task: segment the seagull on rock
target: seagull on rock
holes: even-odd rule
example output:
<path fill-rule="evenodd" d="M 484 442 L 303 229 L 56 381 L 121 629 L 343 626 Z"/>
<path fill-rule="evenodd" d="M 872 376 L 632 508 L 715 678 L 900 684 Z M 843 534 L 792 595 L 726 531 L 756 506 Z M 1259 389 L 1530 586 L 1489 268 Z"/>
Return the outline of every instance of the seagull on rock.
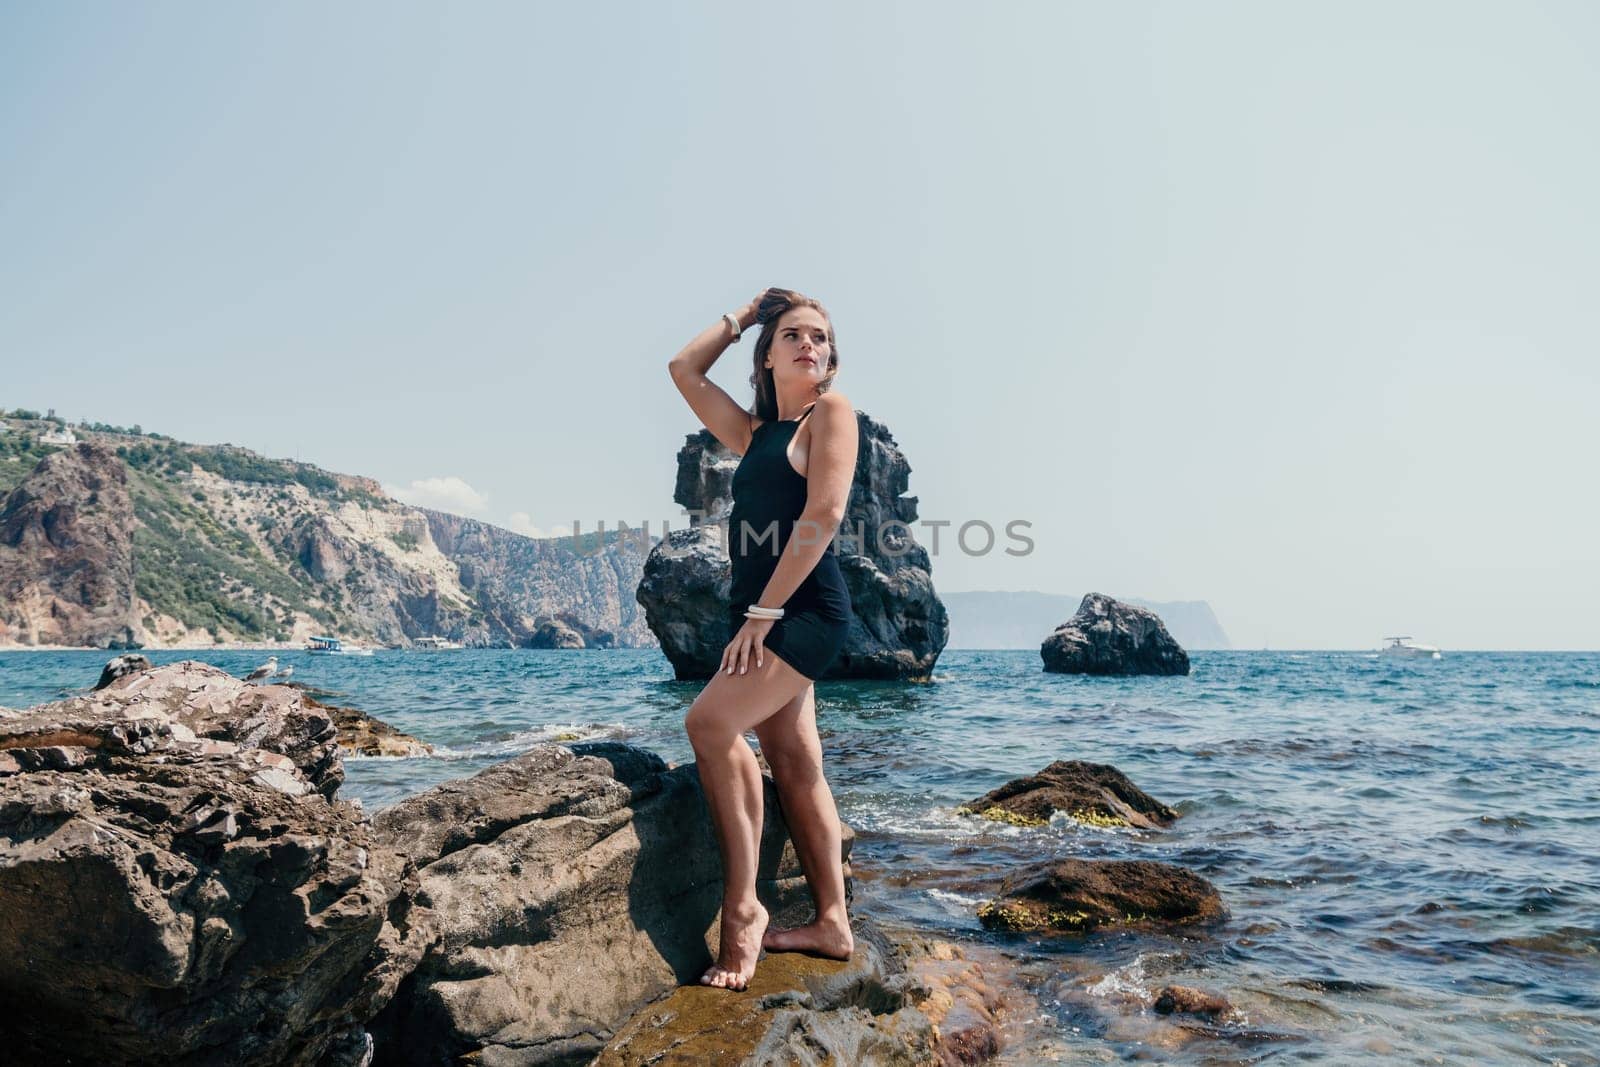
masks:
<path fill-rule="evenodd" d="M 270 656 L 267 662 L 257 667 L 245 676 L 245 681 L 256 681 L 270 677 L 277 669 L 277 656 Z"/>

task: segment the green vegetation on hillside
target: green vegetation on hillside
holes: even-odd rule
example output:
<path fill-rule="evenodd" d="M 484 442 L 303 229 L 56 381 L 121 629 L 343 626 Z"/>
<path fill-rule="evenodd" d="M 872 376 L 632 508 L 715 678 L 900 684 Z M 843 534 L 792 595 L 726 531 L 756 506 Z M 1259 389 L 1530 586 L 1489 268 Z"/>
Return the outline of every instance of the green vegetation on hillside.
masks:
<path fill-rule="evenodd" d="M 7 494 L 29 474 L 44 456 L 60 450 L 60 446 L 42 444 L 36 435 L 13 429 L 0 434 L 0 496 Z"/>
<path fill-rule="evenodd" d="M 208 511 L 180 493 L 179 486 L 154 469 L 129 468 L 129 487 L 139 525 L 134 534 L 136 590 L 155 610 L 178 619 L 188 626 L 218 632 L 223 629 L 241 637 L 285 639 L 290 610 L 305 611 L 327 625 L 336 621 L 310 604 L 312 580 L 297 568 L 266 556 L 245 532 L 219 524 Z"/>

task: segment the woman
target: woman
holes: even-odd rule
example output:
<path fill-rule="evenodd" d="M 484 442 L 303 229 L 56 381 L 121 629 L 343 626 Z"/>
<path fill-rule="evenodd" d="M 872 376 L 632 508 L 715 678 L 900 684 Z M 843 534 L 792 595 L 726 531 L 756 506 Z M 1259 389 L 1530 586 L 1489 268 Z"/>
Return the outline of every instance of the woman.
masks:
<path fill-rule="evenodd" d="M 708 430 L 742 459 L 735 475 L 727 546 L 732 563 L 731 630 L 718 671 L 694 702 L 685 720 L 722 855 L 724 879 L 719 956 L 700 983 L 736 990 L 746 989 L 761 949 L 808 952 L 846 960 L 854 949 L 846 910 L 837 811 L 822 769 L 812 684 L 837 656 L 852 617 L 848 594 L 832 546 L 852 485 L 858 445 L 857 421 L 848 399 L 831 389 L 839 364 L 831 323 L 820 303 L 789 290 L 771 289 L 694 337 L 669 363 L 673 381 Z M 772 771 L 784 815 L 815 901 L 816 921 L 793 929 L 769 931 L 767 913 L 756 897 L 755 880 L 763 811 L 762 774 L 743 733 L 753 727 Z M 718 357 L 746 328 L 762 325 L 753 358 L 754 410 L 748 412 L 705 376 Z"/>

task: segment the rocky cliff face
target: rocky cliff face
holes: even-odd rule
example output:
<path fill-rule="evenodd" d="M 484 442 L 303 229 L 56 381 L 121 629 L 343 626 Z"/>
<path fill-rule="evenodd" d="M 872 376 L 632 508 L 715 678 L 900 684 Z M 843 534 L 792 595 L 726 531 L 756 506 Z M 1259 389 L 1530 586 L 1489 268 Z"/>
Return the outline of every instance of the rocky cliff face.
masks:
<path fill-rule="evenodd" d="M 584 637 L 584 648 L 613 643 L 623 647 L 653 647 L 655 642 L 635 597 L 648 549 L 635 532 L 621 537 L 614 530 L 602 540 L 593 534 L 583 536 L 576 547 L 572 538 L 531 539 L 479 521 L 425 509 L 415 509 L 425 517 L 433 543 L 458 566 L 462 587 L 475 595 L 487 614 L 502 620 L 504 628 L 528 634 L 527 643 L 540 644 L 541 620 L 555 620 Z"/>
<path fill-rule="evenodd" d="M 0 645 L 52 645 L 204 647 L 220 641 L 300 641 L 328 630 L 349 640 L 399 646 L 432 634 L 474 645 L 582 647 L 653 643 L 633 600 L 644 552 L 615 538 L 582 557 L 567 542 L 537 541 L 475 521 L 422 511 L 391 499 L 370 479 L 334 474 L 306 464 L 266 459 L 244 449 L 188 445 L 165 438 L 79 431 L 86 443 L 58 451 L 43 439 L 54 424 L 0 422 L 0 477 L 20 481 L 0 507 Z"/>
<path fill-rule="evenodd" d="M 128 647 L 141 635 L 136 605 L 132 535 L 133 515 L 124 466 L 105 446 L 87 443 L 49 455 L 0 504 L 0 643 L 39 644 L 90 644 L 102 647 Z"/>

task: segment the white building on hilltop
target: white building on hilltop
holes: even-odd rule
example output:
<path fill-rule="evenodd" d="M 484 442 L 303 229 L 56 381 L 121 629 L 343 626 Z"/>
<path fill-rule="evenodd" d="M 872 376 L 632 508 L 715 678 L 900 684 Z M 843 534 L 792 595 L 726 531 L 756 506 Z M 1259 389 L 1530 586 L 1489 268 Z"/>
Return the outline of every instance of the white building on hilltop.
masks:
<path fill-rule="evenodd" d="M 60 428 L 41 435 L 40 439 L 41 443 L 59 445 L 75 445 L 78 440 L 70 428 Z"/>

